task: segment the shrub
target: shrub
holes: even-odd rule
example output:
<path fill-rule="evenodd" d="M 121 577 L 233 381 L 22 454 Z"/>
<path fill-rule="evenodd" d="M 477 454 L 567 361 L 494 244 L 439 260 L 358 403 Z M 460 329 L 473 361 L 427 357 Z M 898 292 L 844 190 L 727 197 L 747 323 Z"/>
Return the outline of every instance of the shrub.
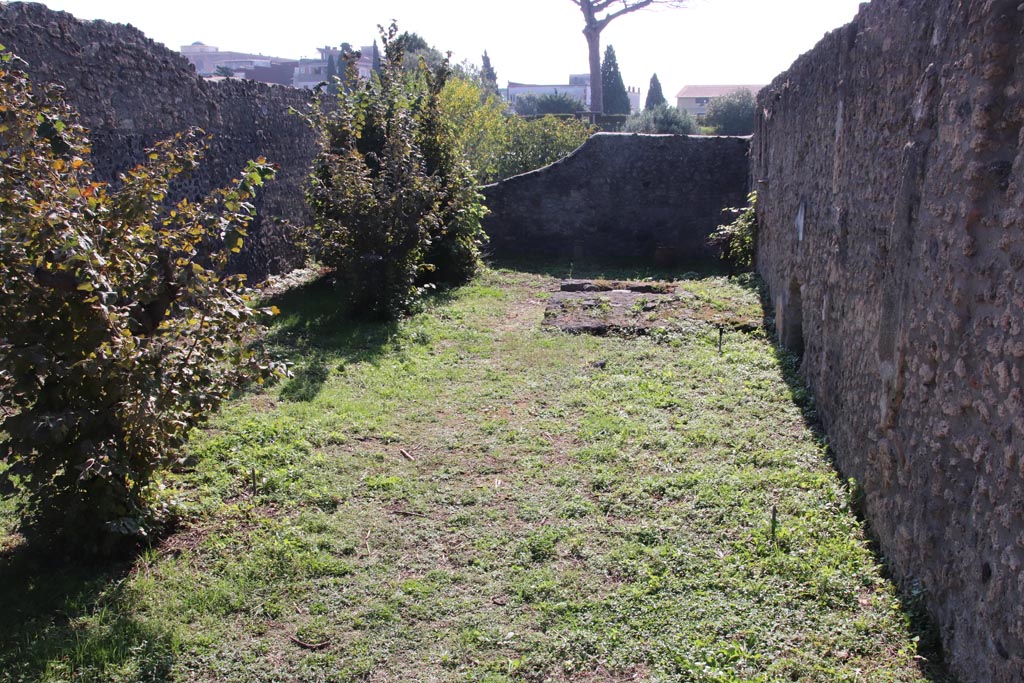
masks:
<path fill-rule="evenodd" d="M 628 117 L 624 125 L 624 132 L 648 134 L 670 134 L 691 135 L 697 133 L 698 127 L 690 115 L 666 104 L 661 104 L 637 113 Z"/>
<path fill-rule="evenodd" d="M 342 277 L 345 295 L 354 313 L 379 318 L 392 318 L 409 308 L 421 292 L 420 285 L 434 281 L 457 283 L 471 276 L 477 268 L 480 241 L 484 238 L 479 224 L 485 210 L 474 180 L 442 112 L 439 97 L 451 72 L 447 60 L 432 71 L 421 61 L 418 71 L 410 75 L 403 71 L 404 41 L 399 39 L 394 23 L 387 32 L 382 32 L 385 54 L 378 76 L 365 83 L 358 83 L 353 62 L 348 64 L 345 87 L 337 95 L 337 107 L 327 111 L 316 104 L 308 120 L 319 135 L 321 149 L 316 159 L 306 194 L 315 222 L 305 235 L 315 257 Z"/>
<path fill-rule="evenodd" d="M 464 77 L 450 78 L 441 95 L 441 105 L 444 118 L 479 182 L 489 183 L 544 166 L 564 157 L 582 145 L 596 129 L 576 119 L 551 116 L 531 119 L 505 114 L 505 104 L 496 96 L 487 92 L 482 85 Z"/>
<path fill-rule="evenodd" d="M 584 108 L 583 103 L 578 99 L 566 93 L 550 93 L 539 95 L 530 94 L 518 97 L 515 102 L 515 112 L 522 116 L 542 116 L 550 114 L 574 114 Z"/>
<path fill-rule="evenodd" d="M 120 538 L 145 536 L 161 519 L 150 490 L 155 470 L 173 461 L 191 429 L 204 421 L 226 395 L 251 377 L 264 377 L 279 367 L 250 345 L 261 312 L 252 309 L 243 276 L 221 277 L 217 272 L 242 245 L 256 189 L 274 174 L 266 161 L 251 162 L 237 181 L 200 202 L 164 203 L 172 179 L 197 167 L 201 145 L 198 131 L 180 135 L 151 149 L 146 163 L 123 175 L 116 190 L 94 180 L 85 133 L 55 89 L 34 89 L 9 53 L 0 50 L 0 412 L 0 458 L 10 465 L 1 477 L 22 489 L 21 528 L 30 542 L 86 552 L 111 551 Z"/>
<path fill-rule="evenodd" d="M 584 143 L 597 130 L 592 126 L 577 119 L 562 119 L 552 116 L 547 116 L 529 121 L 518 116 L 511 116 L 506 121 L 505 143 L 503 151 L 496 164 L 496 179 L 503 179 L 548 165 L 568 155 Z"/>
<path fill-rule="evenodd" d="M 754 132 L 756 104 L 753 94 L 748 89 L 741 89 L 720 97 L 714 98 L 709 102 L 704 119 L 705 124 L 714 127 L 718 135 L 749 135 Z"/>
<path fill-rule="evenodd" d="M 725 209 L 735 216 L 734 220 L 727 224 L 719 226 L 709 238 L 709 242 L 720 249 L 722 259 L 730 263 L 733 267 L 743 270 L 752 270 L 754 263 L 757 234 L 757 225 L 756 210 L 757 192 L 751 192 L 748 196 L 748 202 L 746 207 Z"/>
<path fill-rule="evenodd" d="M 456 139 L 456 143 L 469 164 L 479 182 L 486 183 L 495 180 L 497 160 L 501 155 L 505 142 L 505 103 L 499 96 L 488 91 L 486 84 L 462 74 L 449 79 L 441 95 L 441 105 L 444 118 Z"/>

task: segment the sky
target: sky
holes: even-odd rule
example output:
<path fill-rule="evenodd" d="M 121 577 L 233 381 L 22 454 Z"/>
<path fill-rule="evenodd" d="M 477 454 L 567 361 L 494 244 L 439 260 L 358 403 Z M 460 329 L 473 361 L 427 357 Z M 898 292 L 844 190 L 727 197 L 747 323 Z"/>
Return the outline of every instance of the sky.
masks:
<path fill-rule="evenodd" d="M 486 49 L 503 88 L 509 81 L 538 84 L 567 84 L 569 74 L 588 72 L 582 13 L 570 0 L 243 0 L 42 0 L 51 9 L 67 11 L 82 19 L 97 19 L 130 24 L 174 50 L 196 41 L 228 50 L 292 58 L 317 56 L 316 47 L 348 42 L 354 45 L 369 45 L 377 35 L 377 26 L 396 20 L 401 31 L 416 32 L 443 52 L 451 51 L 453 61 L 479 64 Z M 689 0 L 683 8 L 646 9 L 617 18 L 602 32 L 602 55 L 606 45 L 613 45 L 625 84 L 646 93 L 651 76 L 656 73 L 669 100 L 686 84 L 767 84 L 828 32 L 853 20 L 861 0 Z"/>

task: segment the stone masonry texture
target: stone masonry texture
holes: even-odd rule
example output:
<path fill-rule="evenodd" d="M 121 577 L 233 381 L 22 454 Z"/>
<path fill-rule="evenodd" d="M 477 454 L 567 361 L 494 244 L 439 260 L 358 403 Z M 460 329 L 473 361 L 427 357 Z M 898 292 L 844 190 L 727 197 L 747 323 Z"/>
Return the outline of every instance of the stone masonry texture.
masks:
<path fill-rule="evenodd" d="M 34 81 L 59 83 L 66 88 L 65 99 L 77 110 L 93 144 L 93 162 L 99 177 L 107 181 L 144 160 L 144 150 L 155 142 L 196 125 L 214 137 L 198 172 L 175 188 L 180 195 L 197 198 L 237 177 L 249 159 L 264 156 L 281 167 L 277 178 L 265 188 L 258 201 L 258 220 L 251 226 L 250 237 L 233 267 L 257 278 L 299 265 L 300 256 L 282 219 L 301 225 L 308 217 L 302 189 L 317 147 L 315 137 L 300 116 L 289 114 L 289 109 L 308 110 L 309 92 L 235 79 L 212 84 L 199 77 L 185 58 L 148 38 L 132 27 L 99 21 L 86 22 L 34 3 L 0 4 L 0 43 L 27 63 L 24 67 Z"/>
<path fill-rule="evenodd" d="M 1018 0 L 872 0 L 849 25 L 831 33 L 759 94 L 759 119 L 752 145 L 752 180 L 759 193 L 758 269 L 770 290 L 780 340 L 803 353 L 802 368 L 843 474 L 857 479 L 865 494 L 866 516 L 896 577 L 922 591 L 941 632 L 948 663 L 962 682 L 1020 683 L 1024 678 L 1024 225 L 1024 5 Z"/>
<path fill-rule="evenodd" d="M 570 156 L 544 168 L 507 179 L 484 189 L 490 213 L 483 226 L 491 239 L 490 248 L 497 257 L 540 256 L 572 259 L 693 260 L 712 255 L 705 238 L 721 223 L 731 219 L 722 209 L 745 204 L 749 171 L 747 138 L 619 134 L 596 134 Z"/>

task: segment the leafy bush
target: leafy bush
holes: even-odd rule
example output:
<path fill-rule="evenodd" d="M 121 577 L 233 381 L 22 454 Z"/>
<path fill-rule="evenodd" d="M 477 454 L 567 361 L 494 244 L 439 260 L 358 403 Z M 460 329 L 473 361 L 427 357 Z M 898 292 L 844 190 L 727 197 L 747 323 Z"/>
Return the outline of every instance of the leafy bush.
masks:
<path fill-rule="evenodd" d="M 660 104 L 637 113 L 628 117 L 624 125 L 624 132 L 648 134 L 669 134 L 692 135 L 698 132 L 697 124 L 689 114 L 667 104 Z"/>
<path fill-rule="evenodd" d="M 709 102 L 704 119 L 705 124 L 714 127 L 718 135 L 752 135 L 755 122 L 756 101 L 753 95 L 748 89 L 741 89 L 723 96 L 714 98 Z"/>
<path fill-rule="evenodd" d="M 550 114 L 574 114 L 585 107 L 580 100 L 565 93 L 535 95 L 531 94 L 518 97 L 515 102 L 515 112 L 522 116 L 542 116 Z"/>
<path fill-rule="evenodd" d="M 476 79 L 461 74 L 449 79 L 442 91 L 440 104 L 444 117 L 453 133 L 456 143 L 480 182 L 487 183 L 496 179 L 497 162 L 505 147 L 505 135 L 506 105 L 500 97 L 488 90 L 488 85 Z"/>
<path fill-rule="evenodd" d="M 544 166 L 564 157 L 582 145 L 596 129 L 575 119 L 547 116 L 536 119 L 528 119 L 515 115 L 505 115 L 505 104 L 495 95 L 488 93 L 482 84 L 466 77 L 456 77 L 449 80 L 441 95 L 441 108 L 456 141 L 480 182 L 489 183 Z"/>
<path fill-rule="evenodd" d="M 482 234 L 479 223 L 485 211 L 476 183 L 457 146 L 455 136 L 443 114 L 440 95 L 451 73 L 447 60 L 434 70 L 428 70 L 422 61 L 415 75 L 403 72 L 404 40 L 399 40 L 396 26 L 382 33 L 385 55 L 378 76 L 367 83 L 358 83 L 353 63 L 348 63 L 346 86 L 337 95 L 337 107 L 327 112 L 316 104 L 309 120 L 320 137 L 321 150 L 316 159 L 306 194 L 315 220 L 306 237 L 315 257 L 342 277 L 346 296 L 354 313 L 380 318 L 391 318 L 410 308 L 426 282 L 462 282 L 476 271 Z"/>
<path fill-rule="evenodd" d="M 198 131 L 180 135 L 151 149 L 146 163 L 122 175 L 117 190 L 94 181 L 85 133 L 55 89 L 34 89 L 9 53 L 0 50 L 0 412 L 0 458 L 10 465 L 1 477 L 22 489 L 22 529 L 31 542 L 88 552 L 111 550 L 120 538 L 145 536 L 160 520 L 161 512 L 152 508 L 151 479 L 157 469 L 172 462 L 189 433 L 233 390 L 252 377 L 263 377 L 280 368 L 250 345 L 261 312 L 251 308 L 243 276 L 221 277 L 218 272 L 245 238 L 255 192 L 274 172 L 264 160 L 252 162 L 232 185 L 199 202 L 164 203 L 172 179 L 197 167 L 202 144 Z"/>
<path fill-rule="evenodd" d="M 757 193 L 751 192 L 748 196 L 748 202 L 746 207 L 738 208 L 730 208 L 725 210 L 736 216 L 734 220 L 727 224 L 719 226 L 709 238 L 709 242 L 720 249 L 722 258 L 738 269 L 749 270 L 753 269 L 756 248 L 757 230 L 756 205 Z"/>
<path fill-rule="evenodd" d="M 562 119 L 552 116 L 546 116 L 539 119 L 527 120 L 517 116 L 511 116 L 506 120 L 504 149 L 496 164 L 496 179 L 503 179 L 548 165 L 566 156 L 578 148 L 597 130 L 585 122 L 574 119 Z"/>

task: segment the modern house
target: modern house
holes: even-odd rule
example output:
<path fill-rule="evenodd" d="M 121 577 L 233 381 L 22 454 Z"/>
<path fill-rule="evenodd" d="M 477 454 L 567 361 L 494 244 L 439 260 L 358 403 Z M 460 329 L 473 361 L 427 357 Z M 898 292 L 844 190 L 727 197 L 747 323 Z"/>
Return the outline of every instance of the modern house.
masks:
<path fill-rule="evenodd" d="M 677 95 L 677 108 L 682 112 L 688 113 L 692 116 L 704 116 L 707 112 L 707 107 L 711 100 L 727 95 L 739 90 L 749 90 L 755 97 L 763 85 L 689 85 L 682 88 Z"/>

